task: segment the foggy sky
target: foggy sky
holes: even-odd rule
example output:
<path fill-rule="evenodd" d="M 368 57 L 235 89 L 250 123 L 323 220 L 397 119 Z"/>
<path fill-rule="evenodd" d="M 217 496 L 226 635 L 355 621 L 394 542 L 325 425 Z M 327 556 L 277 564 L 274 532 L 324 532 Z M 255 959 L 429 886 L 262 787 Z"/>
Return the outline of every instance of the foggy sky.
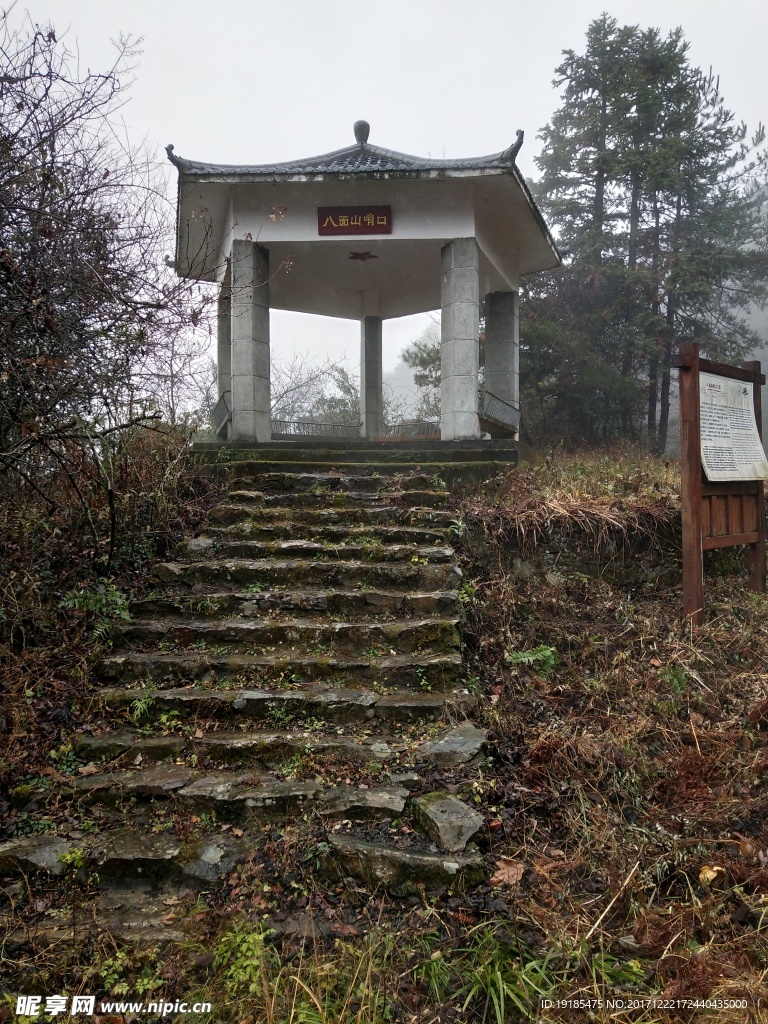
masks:
<path fill-rule="evenodd" d="M 737 0 L 717 5 L 691 0 L 671 0 L 629 3 L 622 0 L 540 0 L 526 3 L 497 0 L 232 0 L 219 3 L 179 0 L 29 0 L 29 13 L 38 24 L 50 21 L 79 55 L 82 68 L 104 70 L 113 57 L 110 41 L 122 32 L 143 37 L 142 54 L 124 117 L 132 137 L 147 140 L 162 156 L 165 143 L 174 142 L 176 154 L 193 159 L 232 163 L 260 163 L 318 155 L 353 143 L 352 122 L 363 117 L 371 123 L 371 144 L 424 156 L 478 156 L 507 148 L 519 127 L 527 134 L 517 163 L 526 175 L 535 176 L 536 135 L 559 104 L 551 78 L 565 48 L 582 51 L 587 24 L 604 10 L 624 24 L 684 29 L 693 63 L 718 73 L 727 105 L 752 129 L 768 116 L 768 5 L 762 0 Z M 358 359 L 358 324 L 274 312 L 273 343 L 279 352 L 294 347 L 319 354 L 346 352 L 354 369 Z M 385 369 L 393 365 L 401 346 L 420 332 L 424 317 L 385 323 Z"/>

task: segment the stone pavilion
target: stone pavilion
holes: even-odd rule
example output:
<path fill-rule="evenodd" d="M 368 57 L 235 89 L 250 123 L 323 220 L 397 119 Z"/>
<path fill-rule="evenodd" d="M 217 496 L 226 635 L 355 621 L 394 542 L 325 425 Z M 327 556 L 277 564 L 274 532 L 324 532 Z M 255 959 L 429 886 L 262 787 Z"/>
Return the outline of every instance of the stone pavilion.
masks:
<path fill-rule="evenodd" d="M 183 159 L 168 145 L 168 155 L 178 172 L 176 268 L 180 275 L 218 284 L 218 403 L 214 418 L 217 433 L 225 441 L 268 443 L 274 436 L 270 413 L 270 307 L 358 320 L 361 326 L 361 438 L 372 442 L 392 429 L 382 421 L 382 320 L 441 309 L 441 439 L 449 441 L 494 436 L 516 437 L 519 420 L 519 283 L 522 275 L 557 267 L 560 255 L 515 161 L 524 133 L 503 152 L 475 158 L 435 159 L 407 155 L 369 144 L 369 124 L 360 120 L 354 126 L 355 144 L 324 155 L 268 165 L 232 166 Z M 482 309 L 485 316 L 483 387 L 479 388 L 479 327 Z"/>

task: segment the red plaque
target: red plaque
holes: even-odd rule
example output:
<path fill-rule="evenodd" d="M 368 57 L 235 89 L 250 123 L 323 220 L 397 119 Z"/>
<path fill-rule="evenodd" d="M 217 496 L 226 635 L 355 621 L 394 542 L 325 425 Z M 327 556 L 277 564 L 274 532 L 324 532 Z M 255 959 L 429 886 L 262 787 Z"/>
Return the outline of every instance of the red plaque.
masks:
<path fill-rule="evenodd" d="M 392 217 L 391 206 L 350 206 L 346 207 L 318 207 L 318 234 L 322 236 L 373 235 L 387 235 L 392 233 Z"/>

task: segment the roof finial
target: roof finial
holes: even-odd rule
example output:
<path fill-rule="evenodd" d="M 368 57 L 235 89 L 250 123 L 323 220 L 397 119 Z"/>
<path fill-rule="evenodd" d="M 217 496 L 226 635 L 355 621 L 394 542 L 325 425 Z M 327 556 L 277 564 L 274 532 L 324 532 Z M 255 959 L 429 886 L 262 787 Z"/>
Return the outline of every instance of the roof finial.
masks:
<path fill-rule="evenodd" d="M 354 133 L 356 141 L 361 145 L 365 145 L 368 140 L 370 130 L 370 126 L 368 122 L 364 120 L 355 121 L 354 128 Z"/>
<path fill-rule="evenodd" d="M 500 159 L 505 162 L 508 162 L 510 165 L 514 163 L 517 155 L 523 144 L 524 138 L 524 130 L 517 130 L 516 135 L 516 141 L 501 154 L 500 155 Z"/>

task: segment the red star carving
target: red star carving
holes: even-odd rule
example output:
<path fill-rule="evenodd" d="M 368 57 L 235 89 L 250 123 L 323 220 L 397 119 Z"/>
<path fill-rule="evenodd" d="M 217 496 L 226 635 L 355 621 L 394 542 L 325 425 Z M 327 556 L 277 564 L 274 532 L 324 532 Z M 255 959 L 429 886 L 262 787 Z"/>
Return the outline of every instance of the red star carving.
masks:
<path fill-rule="evenodd" d="M 364 252 L 350 252 L 349 259 L 354 260 L 366 261 L 366 260 L 378 258 L 377 256 L 369 251 Z"/>

